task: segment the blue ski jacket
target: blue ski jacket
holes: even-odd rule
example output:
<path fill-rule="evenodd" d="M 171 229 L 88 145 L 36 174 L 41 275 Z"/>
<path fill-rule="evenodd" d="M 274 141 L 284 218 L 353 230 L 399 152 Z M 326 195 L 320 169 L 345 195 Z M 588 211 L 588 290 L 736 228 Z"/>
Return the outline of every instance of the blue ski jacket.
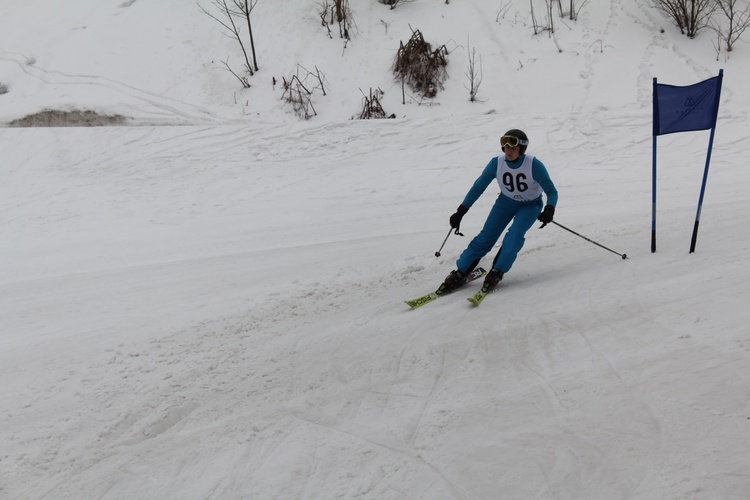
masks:
<path fill-rule="evenodd" d="M 474 204 L 483 193 L 492 181 L 497 179 L 498 161 L 498 157 L 493 157 L 484 169 L 482 173 L 470 189 L 463 201 L 462 204 L 468 208 Z M 533 178 L 542 188 L 547 198 L 547 205 L 556 206 L 558 199 L 558 193 L 551 179 L 545 166 L 538 158 L 534 157 L 532 165 L 532 174 Z M 526 155 L 524 154 L 519 157 L 515 162 L 508 162 L 506 159 L 506 164 L 512 169 L 517 169 L 522 165 Z M 529 203 L 518 201 L 505 197 L 508 200 L 514 203 Z"/>

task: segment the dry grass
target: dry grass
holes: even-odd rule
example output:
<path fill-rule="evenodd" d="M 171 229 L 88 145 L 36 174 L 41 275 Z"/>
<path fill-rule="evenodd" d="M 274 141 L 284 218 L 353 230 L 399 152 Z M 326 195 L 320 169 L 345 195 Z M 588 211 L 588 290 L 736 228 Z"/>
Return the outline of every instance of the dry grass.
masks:
<path fill-rule="evenodd" d="M 403 82 L 407 84 L 414 90 L 429 98 L 433 98 L 447 77 L 446 67 L 447 63 L 447 49 L 444 45 L 433 50 L 430 44 L 426 42 L 420 30 L 414 30 L 411 39 L 405 44 L 401 43 L 394 62 L 393 69 L 394 74 Z"/>
<path fill-rule="evenodd" d="M 111 126 L 126 125 L 126 118 L 120 115 L 102 115 L 90 110 L 85 111 L 75 110 L 70 111 L 54 110 L 45 110 L 13 121 L 8 124 L 12 127 L 84 127 Z"/>

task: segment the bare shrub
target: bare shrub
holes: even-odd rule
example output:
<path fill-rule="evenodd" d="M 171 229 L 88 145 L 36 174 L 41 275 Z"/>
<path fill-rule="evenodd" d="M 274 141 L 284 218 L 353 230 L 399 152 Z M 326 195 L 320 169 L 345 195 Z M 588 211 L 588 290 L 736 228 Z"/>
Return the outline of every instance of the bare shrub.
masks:
<path fill-rule="evenodd" d="M 534 34 L 535 35 L 547 30 L 550 34 L 554 33 L 554 24 L 552 14 L 554 5 L 554 1 L 549 0 L 545 0 L 546 25 L 543 25 L 537 22 L 536 16 L 534 8 L 534 0 L 530 0 L 530 9 Z"/>
<path fill-rule="evenodd" d="M 571 21 L 577 20 L 581 10 L 589 0 L 569 0 L 568 4 L 569 8 L 567 12 L 563 9 L 563 0 L 544 0 L 545 4 L 545 24 L 537 22 L 536 14 L 534 8 L 534 0 L 529 0 L 530 6 L 530 12 L 535 36 L 536 35 L 546 30 L 552 36 L 555 32 L 555 28 L 553 18 L 554 11 L 556 10 L 560 18 L 568 16 Z M 508 6 L 504 6 L 496 18 L 499 22 L 500 16 L 504 17 L 507 10 Z"/>
<path fill-rule="evenodd" d="M 717 32 L 720 39 L 724 41 L 727 52 L 731 52 L 735 43 L 750 25 L 750 3 L 743 8 L 738 4 L 738 0 L 715 0 L 717 8 L 724 16 L 726 23 L 722 25 L 717 22 L 712 23 L 713 29 Z"/>
<path fill-rule="evenodd" d="M 305 119 L 308 119 L 317 114 L 312 103 L 311 97 L 312 93 L 302 82 L 297 75 L 292 75 L 289 80 L 283 77 L 283 84 L 284 92 L 282 99 L 291 104 L 295 114 Z"/>
<path fill-rule="evenodd" d="M 512 5 L 509 0 L 504 0 L 497 12 L 495 20 L 498 23 L 500 23 L 500 20 L 505 18 Z"/>
<path fill-rule="evenodd" d="M 569 6 L 569 10 L 566 13 L 563 7 L 563 0 L 545 0 L 546 4 L 546 10 L 549 17 L 549 26 L 554 32 L 551 19 L 554 6 L 557 6 L 557 11 L 561 19 L 568 15 L 570 21 L 575 21 L 584 5 L 589 1 L 587 0 L 582 0 L 580 4 L 576 5 L 577 0 L 566 0 Z"/>
<path fill-rule="evenodd" d="M 0 95 L 6 94 L 10 91 L 9 90 L 6 84 L 0 83 Z"/>
<path fill-rule="evenodd" d="M 323 26 L 327 28 L 328 34 L 332 39 L 330 25 L 337 24 L 340 38 L 347 41 L 351 40 L 351 33 L 356 30 L 348 0 L 332 0 L 331 4 L 328 0 L 324 0 L 322 6 L 322 10 L 320 15 Z"/>
<path fill-rule="evenodd" d="M 654 7 L 665 14 L 676 24 L 682 34 L 686 35 L 690 38 L 695 38 L 700 31 L 709 25 L 711 16 L 716 7 L 716 0 L 652 0 Z"/>
<path fill-rule="evenodd" d="M 371 88 L 369 92 L 369 97 L 364 95 L 363 102 L 363 108 L 359 116 L 359 119 L 374 119 L 395 118 L 395 114 L 387 115 L 380 102 L 380 98 L 383 94 L 382 90 L 376 89 L 375 91 Z"/>
<path fill-rule="evenodd" d="M 120 115 L 102 115 L 96 112 L 88 110 L 84 111 L 78 110 L 45 110 L 10 122 L 10 127 L 84 127 L 107 126 L 117 126 L 126 124 L 126 118 Z"/>
<path fill-rule="evenodd" d="M 443 45 L 433 50 L 430 44 L 425 41 L 422 33 L 418 30 L 413 30 L 411 39 L 404 45 L 402 41 L 396 55 L 393 70 L 394 74 L 401 80 L 402 84 L 408 84 L 415 92 L 419 92 L 425 97 L 433 98 L 447 77 L 447 48 Z"/>
<path fill-rule="evenodd" d="M 324 83 L 325 77 L 316 66 L 316 73 L 312 73 L 298 64 L 296 73 L 288 78 L 282 78 L 284 91 L 282 98 L 285 102 L 291 105 L 294 111 L 298 116 L 307 120 L 317 114 L 312 102 L 313 95 L 316 90 L 320 90 L 324 96 L 326 95 Z"/>

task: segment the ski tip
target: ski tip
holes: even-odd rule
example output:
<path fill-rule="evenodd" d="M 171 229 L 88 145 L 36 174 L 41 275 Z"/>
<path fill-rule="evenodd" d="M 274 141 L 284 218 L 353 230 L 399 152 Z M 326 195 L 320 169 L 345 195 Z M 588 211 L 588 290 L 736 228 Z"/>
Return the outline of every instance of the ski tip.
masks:
<path fill-rule="evenodd" d="M 434 292 L 418 298 L 417 299 L 407 300 L 403 301 L 412 309 L 416 309 L 440 297 Z"/>
<path fill-rule="evenodd" d="M 479 306 L 483 299 L 484 299 L 484 295 L 479 296 L 477 293 L 476 295 L 467 298 L 467 302 L 468 301 L 475 306 Z"/>

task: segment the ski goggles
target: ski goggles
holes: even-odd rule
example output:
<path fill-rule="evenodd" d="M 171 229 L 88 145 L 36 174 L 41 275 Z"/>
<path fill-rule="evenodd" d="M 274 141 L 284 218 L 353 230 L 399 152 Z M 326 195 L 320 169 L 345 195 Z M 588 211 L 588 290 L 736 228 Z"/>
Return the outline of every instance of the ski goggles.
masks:
<path fill-rule="evenodd" d="M 524 140 L 514 136 L 505 135 L 500 138 L 501 147 L 504 148 L 507 146 L 511 147 L 526 146 L 529 144 L 529 140 Z"/>

